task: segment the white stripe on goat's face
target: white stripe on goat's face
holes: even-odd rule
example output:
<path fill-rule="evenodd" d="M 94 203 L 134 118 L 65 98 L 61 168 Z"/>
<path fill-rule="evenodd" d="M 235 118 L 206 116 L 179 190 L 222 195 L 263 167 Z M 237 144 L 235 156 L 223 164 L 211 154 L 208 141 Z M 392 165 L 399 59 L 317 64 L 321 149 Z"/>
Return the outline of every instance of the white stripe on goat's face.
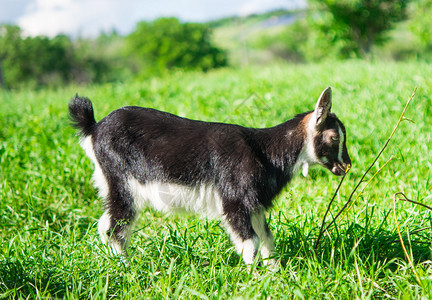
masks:
<path fill-rule="evenodd" d="M 339 148 L 338 157 L 338 161 L 343 162 L 343 147 L 345 139 L 345 136 L 339 124 L 338 132 L 339 134 Z"/>

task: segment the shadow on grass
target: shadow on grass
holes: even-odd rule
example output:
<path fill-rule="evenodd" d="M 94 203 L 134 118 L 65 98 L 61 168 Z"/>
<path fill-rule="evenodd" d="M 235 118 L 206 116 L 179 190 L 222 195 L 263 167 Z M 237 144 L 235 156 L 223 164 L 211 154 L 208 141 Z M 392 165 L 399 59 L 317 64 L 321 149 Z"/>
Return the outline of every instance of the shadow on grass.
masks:
<path fill-rule="evenodd" d="M 372 225 L 367 220 L 363 225 L 356 222 L 348 222 L 344 224 L 333 226 L 322 238 L 317 250 L 313 250 L 319 231 L 319 226 L 310 231 L 310 227 L 305 228 L 306 225 L 286 223 L 278 238 L 278 243 L 277 247 L 283 261 L 298 257 L 316 259 L 321 262 L 329 262 L 340 263 L 353 262 L 354 255 L 364 263 L 386 263 L 398 259 L 407 261 L 404 253 L 397 233 L 394 227 L 390 231 L 387 222 L 388 212 L 379 226 Z M 415 263 L 420 263 L 431 259 L 431 231 L 429 227 L 427 231 L 418 227 L 410 230 L 411 234 L 402 233 L 404 241 Z M 392 269 L 397 267 L 396 261 L 394 261 L 387 266 Z"/>
<path fill-rule="evenodd" d="M 53 274 L 50 270 L 46 269 L 46 274 L 41 274 L 36 270 L 35 261 L 31 261 L 31 258 L 21 261 L 14 260 L 8 261 L 4 261 L 0 262 L 0 298 L 18 298 L 18 295 L 24 296 L 32 298 L 36 298 L 40 291 L 39 289 L 52 291 L 51 296 L 60 297 L 60 298 L 64 296 L 67 289 L 67 283 L 62 280 Z"/>

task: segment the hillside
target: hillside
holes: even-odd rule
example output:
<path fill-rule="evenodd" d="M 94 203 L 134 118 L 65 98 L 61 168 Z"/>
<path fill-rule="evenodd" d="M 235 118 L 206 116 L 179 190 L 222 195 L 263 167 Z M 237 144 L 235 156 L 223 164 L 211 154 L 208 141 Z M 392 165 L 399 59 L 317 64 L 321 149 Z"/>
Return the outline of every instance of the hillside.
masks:
<path fill-rule="evenodd" d="M 230 64 L 236 66 L 240 65 L 261 64 L 275 60 L 274 54 L 268 49 L 260 49 L 255 46 L 260 37 L 265 36 L 271 36 L 279 33 L 288 25 L 293 23 L 298 19 L 304 17 L 304 11 L 299 11 L 277 10 L 260 14 L 255 14 L 243 17 L 236 16 L 215 20 L 208 23 L 213 30 L 213 38 L 215 43 L 220 47 L 228 51 L 229 53 Z"/>

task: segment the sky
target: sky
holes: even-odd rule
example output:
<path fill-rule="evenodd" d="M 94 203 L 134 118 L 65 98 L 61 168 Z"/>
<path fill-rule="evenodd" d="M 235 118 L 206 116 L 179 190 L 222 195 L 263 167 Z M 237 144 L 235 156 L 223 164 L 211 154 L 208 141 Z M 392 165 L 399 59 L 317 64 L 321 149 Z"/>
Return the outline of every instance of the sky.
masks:
<path fill-rule="evenodd" d="M 223 17 L 238 15 L 242 16 L 282 8 L 291 9 L 305 7 L 305 0 L 0 0 L 0 24 L 6 23 L 19 25 L 25 34 L 32 36 L 43 35 L 52 37 L 60 33 L 72 36 L 94 37 L 103 32 L 110 32 L 115 29 L 119 34 L 126 34 L 132 32 L 137 22 L 144 20 L 150 21 L 160 17 L 174 16 L 185 22 L 199 22 L 217 19 Z"/>

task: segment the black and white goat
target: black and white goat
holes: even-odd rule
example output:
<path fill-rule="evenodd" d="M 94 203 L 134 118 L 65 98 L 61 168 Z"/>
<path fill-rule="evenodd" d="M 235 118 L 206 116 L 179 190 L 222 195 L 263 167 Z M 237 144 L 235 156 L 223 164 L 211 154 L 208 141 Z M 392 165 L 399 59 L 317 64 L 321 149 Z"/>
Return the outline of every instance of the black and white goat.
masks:
<path fill-rule="evenodd" d="M 104 201 L 105 211 L 99 221 L 98 228 L 102 241 L 108 242 L 118 254 L 125 252 L 133 224 L 142 208 L 148 204 L 161 211 L 168 212 L 184 211 L 197 213 L 210 218 L 221 218 L 229 233 L 238 253 L 242 254 L 245 264 L 251 264 L 254 260 L 261 241 L 261 257 L 267 259 L 275 253 L 274 238 L 266 223 L 265 212 L 272 204 L 273 199 L 301 168 L 306 175 L 309 166 L 315 164 L 323 165 L 336 175 L 343 175 L 351 162 L 346 147 L 346 132 L 343 124 L 331 111 L 331 88 L 326 88 L 319 97 L 314 111 L 300 114 L 280 125 L 270 128 L 258 129 L 229 124 L 196 121 L 148 108 L 134 107 L 124 107 L 114 111 L 97 123 L 95 119 L 92 105 L 89 99 L 76 96 L 69 104 L 70 116 L 74 126 L 81 131 L 81 145 L 95 165 L 94 183 Z"/>

